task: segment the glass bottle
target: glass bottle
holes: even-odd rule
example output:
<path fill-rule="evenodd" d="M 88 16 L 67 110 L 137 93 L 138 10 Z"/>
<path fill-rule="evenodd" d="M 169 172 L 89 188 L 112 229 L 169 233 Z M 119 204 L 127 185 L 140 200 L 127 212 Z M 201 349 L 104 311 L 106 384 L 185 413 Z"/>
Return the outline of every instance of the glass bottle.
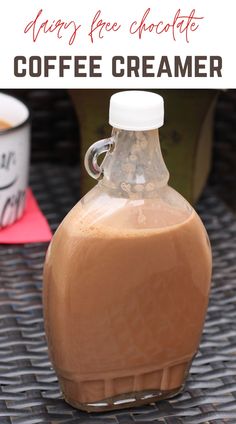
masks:
<path fill-rule="evenodd" d="M 98 180 L 98 184 L 77 203 L 59 226 L 48 249 L 44 272 L 44 306 L 45 326 L 50 356 L 58 377 L 66 401 L 75 407 L 88 411 L 99 411 L 139 405 L 171 397 L 182 390 L 192 360 L 198 348 L 207 307 L 211 275 L 211 251 L 206 231 L 198 215 L 187 201 L 168 185 L 169 174 L 162 157 L 159 140 L 158 128 L 163 124 L 164 110 L 162 97 L 150 92 L 136 91 L 126 91 L 112 95 L 110 103 L 110 123 L 113 127 L 111 138 L 95 142 L 89 149 L 85 158 L 85 165 L 90 175 Z M 100 167 L 97 161 L 101 152 L 106 154 Z"/>

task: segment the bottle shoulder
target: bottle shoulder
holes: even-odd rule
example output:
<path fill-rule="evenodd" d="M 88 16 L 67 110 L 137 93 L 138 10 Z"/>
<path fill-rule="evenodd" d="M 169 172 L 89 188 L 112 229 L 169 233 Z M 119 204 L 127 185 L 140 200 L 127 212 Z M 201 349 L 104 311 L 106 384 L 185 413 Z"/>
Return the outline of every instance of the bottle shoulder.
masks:
<path fill-rule="evenodd" d="M 210 245 L 207 233 L 201 220 L 191 205 L 179 194 L 169 186 L 160 198 L 132 200 L 111 197 L 96 187 L 76 204 L 64 219 L 54 235 L 47 257 L 47 264 L 53 256 L 63 258 L 63 252 L 71 252 L 66 262 L 71 262 L 78 252 L 90 251 L 96 242 L 99 249 L 107 248 L 115 243 L 129 241 L 136 239 L 137 243 L 151 244 L 149 240 L 153 240 L 153 246 L 168 242 L 171 249 L 177 249 L 181 240 L 186 240 L 185 248 L 190 249 L 199 244 L 199 252 L 210 258 Z"/>
<path fill-rule="evenodd" d="M 157 191 L 155 196 L 148 198 L 140 196 L 136 198 L 131 198 L 113 196 L 109 191 L 104 190 L 103 186 L 98 184 L 77 203 L 65 218 L 60 227 L 65 228 L 77 229 L 104 226 L 120 230 L 151 230 L 162 229 L 180 224 L 188 220 L 191 215 L 196 213 L 190 204 L 177 192 L 169 186 L 162 187 Z"/>

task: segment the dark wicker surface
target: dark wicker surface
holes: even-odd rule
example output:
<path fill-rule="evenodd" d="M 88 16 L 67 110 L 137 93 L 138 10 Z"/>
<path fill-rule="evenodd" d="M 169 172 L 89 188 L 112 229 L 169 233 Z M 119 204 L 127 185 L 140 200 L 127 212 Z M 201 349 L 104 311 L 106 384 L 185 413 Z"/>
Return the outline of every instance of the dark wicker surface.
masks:
<path fill-rule="evenodd" d="M 69 95 L 68 90 L 58 89 L 16 89 L 14 90 L 3 90 L 7 93 L 16 96 L 27 104 L 31 111 L 32 123 L 32 129 L 31 158 L 33 162 L 50 161 L 59 164 L 74 164 L 79 162 L 79 127 L 74 106 Z"/>
<path fill-rule="evenodd" d="M 48 358 L 43 326 L 41 297 L 42 283 L 42 269 L 46 248 L 46 244 L 31 244 L 23 246 L 0 246 L 0 420 L 0 424 L 75 423 L 101 424 L 162 423 L 171 424 L 236 423 L 236 297 L 236 257 L 235 253 L 236 235 L 236 218 L 209 188 L 201 199 L 198 209 L 207 227 L 212 244 L 214 261 L 213 284 L 207 319 L 199 353 L 193 363 L 185 391 L 174 399 L 143 407 L 103 414 L 89 414 L 77 411 L 62 401 L 56 377 Z M 79 173 L 77 169 L 43 165 L 33 167 L 31 180 L 33 189 L 44 212 L 47 216 L 53 231 L 59 222 L 79 197 Z"/>
<path fill-rule="evenodd" d="M 236 212 L 236 197 L 235 193 L 236 181 L 236 90 L 229 90 L 220 93 L 216 106 L 215 117 L 215 128 L 213 150 L 212 172 L 210 180 L 212 185 L 215 187 L 220 196 Z"/>

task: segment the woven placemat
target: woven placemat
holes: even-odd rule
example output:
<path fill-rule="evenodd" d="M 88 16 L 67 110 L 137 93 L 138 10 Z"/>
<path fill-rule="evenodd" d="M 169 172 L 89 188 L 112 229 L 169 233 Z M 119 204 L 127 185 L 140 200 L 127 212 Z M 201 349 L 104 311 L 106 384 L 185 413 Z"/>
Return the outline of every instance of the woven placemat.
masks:
<path fill-rule="evenodd" d="M 75 410 L 63 401 L 56 377 L 48 358 L 43 326 L 41 295 L 42 287 L 42 267 L 47 246 L 43 244 L 32 244 L 21 246 L 0 246 L 0 404 L 0 424 L 74 423 L 103 424 L 165 423 L 169 424 L 236 423 L 236 283 L 235 279 L 236 271 L 235 251 L 236 235 L 236 218 L 209 187 L 205 192 L 197 208 L 208 230 L 212 244 L 214 265 L 213 280 L 209 309 L 199 352 L 193 363 L 185 391 L 173 399 L 143 407 L 109 413 L 89 414 Z M 35 194 L 54 231 L 59 222 L 79 197 L 79 170 L 49 165 L 37 165 L 32 168 L 31 182 Z"/>

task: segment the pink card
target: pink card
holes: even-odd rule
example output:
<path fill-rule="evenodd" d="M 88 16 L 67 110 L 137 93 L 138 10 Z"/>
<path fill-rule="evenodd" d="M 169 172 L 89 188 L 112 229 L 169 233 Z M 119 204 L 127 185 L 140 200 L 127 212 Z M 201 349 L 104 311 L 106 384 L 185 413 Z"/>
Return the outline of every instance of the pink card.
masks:
<path fill-rule="evenodd" d="M 38 204 L 30 188 L 27 190 L 26 201 L 26 209 L 24 214 L 22 218 L 8 227 L 0 229 L 0 244 L 15 244 L 22 243 L 47 242 L 51 240 L 52 234 L 48 223 L 45 217 L 39 208 Z"/>

